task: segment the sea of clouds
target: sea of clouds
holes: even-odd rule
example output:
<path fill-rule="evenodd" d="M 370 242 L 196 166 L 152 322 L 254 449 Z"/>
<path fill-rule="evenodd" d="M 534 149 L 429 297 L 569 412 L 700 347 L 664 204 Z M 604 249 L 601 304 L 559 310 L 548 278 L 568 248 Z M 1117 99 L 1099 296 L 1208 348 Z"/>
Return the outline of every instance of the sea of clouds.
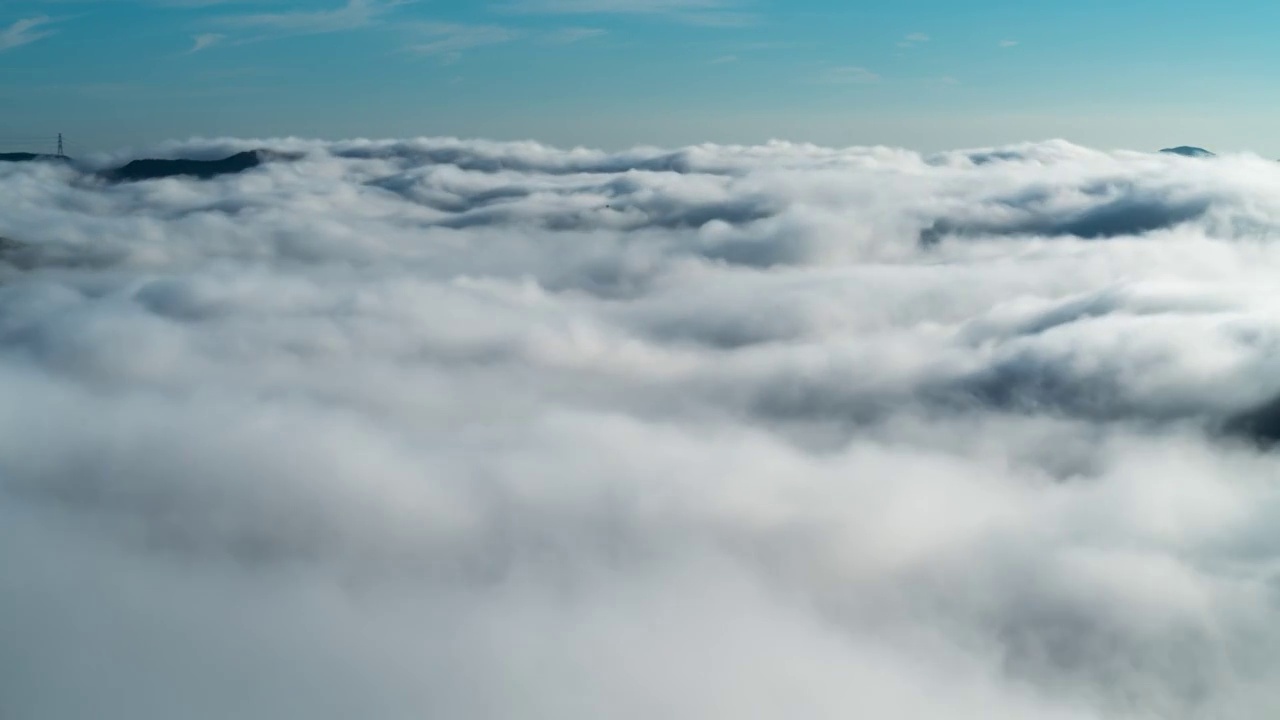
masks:
<path fill-rule="evenodd" d="M 1280 420 L 1280 164 L 1250 155 L 1208 159 L 1092 150 L 1060 141 L 929 155 L 888 148 L 833 149 L 782 143 L 609 153 L 518 143 L 426 139 L 400 142 L 196 141 L 150 149 L 146 154 L 211 158 L 262 146 L 301 156 L 223 178 L 110 183 L 73 164 L 0 164 L 0 537 L 0 717 L 122 720 L 691 719 L 1083 720 L 1104 718 L 1254 720 L 1280 714 L 1280 456 L 1268 451 Z M 96 157 L 99 168 L 137 155 Z"/>

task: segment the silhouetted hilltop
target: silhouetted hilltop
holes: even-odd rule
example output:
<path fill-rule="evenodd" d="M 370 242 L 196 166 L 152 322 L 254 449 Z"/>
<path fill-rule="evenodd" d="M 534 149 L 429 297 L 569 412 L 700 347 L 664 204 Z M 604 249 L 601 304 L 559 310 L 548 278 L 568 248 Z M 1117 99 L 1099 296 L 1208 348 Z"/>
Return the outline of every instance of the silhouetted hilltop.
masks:
<path fill-rule="evenodd" d="M 222 175 L 240 173 L 272 160 L 289 160 L 299 158 L 300 154 L 281 153 L 268 150 L 257 149 L 237 153 L 221 159 L 201 160 L 184 158 L 170 159 L 142 159 L 134 160 L 118 168 L 103 170 L 98 173 L 101 177 L 116 181 L 134 181 L 183 176 L 207 179 Z M 27 162 L 40 161 L 73 162 L 67 156 L 22 152 L 0 153 L 0 162 Z"/>
<path fill-rule="evenodd" d="M 43 161 L 69 161 L 69 157 L 47 154 L 20 152 L 12 153 L 0 153 L 0 162 L 20 162 Z"/>
<path fill-rule="evenodd" d="M 264 150 L 253 150 L 237 153 L 222 159 L 208 160 L 176 159 L 141 159 L 132 161 L 121 167 L 104 173 L 109 178 L 120 181 L 131 181 L 182 176 L 191 176 L 202 179 L 206 179 L 225 174 L 235 174 L 254 168 L 271 159 L 292 157 Z"/>
<path fill-rule="evenodd" d="M 1180 146 L 1172 148 L 1167 148 L 1160 150 L 1161 153 L 1174 154 L 1189 157 L 1214 157 L 1215 154 L 1205 149 L 1192 146 Z"/>

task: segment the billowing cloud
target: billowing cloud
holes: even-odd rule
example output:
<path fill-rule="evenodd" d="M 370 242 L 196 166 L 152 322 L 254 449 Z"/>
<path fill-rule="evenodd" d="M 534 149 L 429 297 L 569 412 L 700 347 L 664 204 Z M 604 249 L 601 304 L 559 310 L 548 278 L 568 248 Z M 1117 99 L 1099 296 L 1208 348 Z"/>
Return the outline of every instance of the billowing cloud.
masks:
<path fill-rule="evenodd" d="M 0 165 L 0 473 L 0 692 L 13 717 L 175 718 L 841 718 L 1070 720 L 1267 718 L 1280 702 L 1280 618 L 1274 559 L 1280 549 L 1277 439 L 1280 165 L 1250 155 L 1197 159 L 1137 152 L 1098 152 L 1060 141 L 928 155 L 890 148 L 831 149 L 795 144 L 603 152 L 519 143 L 428 139 L 398 142 L 198 141 L 149 149 L 144 155 L 212 158 L 259 146 L 302 156 L 207 181 L 173 179 L 114 184 L 66 164 Z M 138 154 L 94 158 L 102 168 Z"/>

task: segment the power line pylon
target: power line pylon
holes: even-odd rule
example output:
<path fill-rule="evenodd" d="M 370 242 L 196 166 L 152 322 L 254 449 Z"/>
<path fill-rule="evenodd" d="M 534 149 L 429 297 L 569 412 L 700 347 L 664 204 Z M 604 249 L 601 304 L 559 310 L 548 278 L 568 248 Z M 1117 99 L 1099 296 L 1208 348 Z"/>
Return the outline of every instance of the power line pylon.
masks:
<path fill-rule="evenodd" d="M 57 138 L 57 153 L 56 153 L 58 157 L 65 157 L 64 150 L 63 137 L 62 133 L 58 133 Z"/>

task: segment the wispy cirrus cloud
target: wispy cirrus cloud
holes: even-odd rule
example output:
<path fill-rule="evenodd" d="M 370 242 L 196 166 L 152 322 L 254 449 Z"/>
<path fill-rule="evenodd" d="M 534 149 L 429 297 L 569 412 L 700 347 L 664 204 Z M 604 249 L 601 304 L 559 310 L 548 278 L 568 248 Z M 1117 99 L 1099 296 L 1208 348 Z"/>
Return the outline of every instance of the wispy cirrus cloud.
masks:
<path fill-rule="evenodd" d="M 343 6 L 334 9 L 234 15 L 218 19 L 223 26 L 271 31 L 287 34 L 317 34 L 350 30 L 370 26 L 395 7 L 405 4 L 404 0 L 348 0 Z"/>
<path fill-rule="evenodd" d="M 420 23 L 412 26 L 426 39 L 410 45 L 407 50 L 413 54 L 438 57 L 447 63 L 458 61 L 463 51 L 480 47 L 502 44 L 515 40 L 522 35 L 519 31 L 505 27 L 489 25 L 473 25 L 453 23 Z"/>
<path fill-rule="evenodd" d="M 916 32 L 907 35 L 897 43 L 897 46 L 903 48 L 912 48 L 930 41 L 930 36 L 924 33 Z"/>
<path fill-rule="evenodd" d="M 0 52 L 12 49 L 35 42 L 54 34 L 54 30 L 47 28 L 54 21 L 49 16 L 37 16 L 18 20 L 0 30 Z"/>
<path fill-rule="evenodd" d="M 192 47 L 188 50 L 188 54 L 196 53 L 209 48 L 220 43 L 225 39 L 225 35 L 217 33 L 204 33 L 192 37 L 193 43 Z"/>
<path fill-rule="evenodd" d="M 1020 44 L 1020 42 L 1016 40 L 1001 40 L 998 44 L 999 47 L 1004 48 L 1008 48 L 1016 46 Z"/>
<path fill-rule="evenodd" d="M 608 31 L 601 28 L 585 27 L 566 27 L 547 34 L 543 37 L 544 42 L 563 45 L 572 44 L 607 35 Z"/>
<path fill-rule="evenodd" d="M 718 27 L 727 27 L 754 24 L 758 19 L 756 15 L 745 10 L 743 4 L 734 0 L 515 0 L 497 8 L 503 12 L 523 14 L 535 14 L 626 15 L 658 17 L 688 24 Z"/>
<path fill-rule="evenodd" d="M 724 0 L 516 0 L 505 5 L 506 9 L 532 13 L 599 14 L 616 13 L 637 14 L 694 11 L 711 11 L 727 9 L 737 4 Z"/>
<path fill-rule="evenodd" d="M 223 5 L 230 5 L 254 3 L 257 0 L 146 0 L 150 4 L 164 7 L 179 8 L 204 8 Z"/>
<path fill-rule="evenodd" d="M 876 73 L 864 67 L 858 66 L 838 66 L 825 69 L 815 80 L 823 84 L 870 84 L 880 82 L 882 78 Z"/>

